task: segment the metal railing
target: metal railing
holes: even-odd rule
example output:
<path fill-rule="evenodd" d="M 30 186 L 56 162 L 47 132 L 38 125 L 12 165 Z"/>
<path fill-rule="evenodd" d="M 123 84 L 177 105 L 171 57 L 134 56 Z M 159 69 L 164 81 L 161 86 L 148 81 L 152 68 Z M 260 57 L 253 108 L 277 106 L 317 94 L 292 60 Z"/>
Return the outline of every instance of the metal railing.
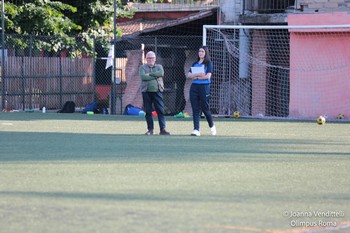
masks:
<path fill-rule="evenodd" d="M 171 11 L 175 10 L 180 11 L 190 10 L 194 10 L 209 9 L 219 7 L 219 0 L 157 0 L 151 1 L 131 0 L 127 0 L 126 3 L 127 4 L 132 7 L 137 11 L 167 11 L 167 10 Z"/>
<path fill-rule="evenodd" d="M 283 13 L 288 9 L 293 8 L 297 5 L 297 0 L 244 0 L 243 3 L 244 11 L 247 11 L 261 13 Z"/>

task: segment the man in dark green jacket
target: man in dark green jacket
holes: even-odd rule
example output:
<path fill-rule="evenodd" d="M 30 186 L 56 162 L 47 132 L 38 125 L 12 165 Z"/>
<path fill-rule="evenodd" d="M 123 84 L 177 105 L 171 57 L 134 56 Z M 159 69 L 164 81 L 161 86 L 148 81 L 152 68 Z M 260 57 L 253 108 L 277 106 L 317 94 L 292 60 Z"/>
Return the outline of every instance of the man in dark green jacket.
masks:
<path fill-rule="evenodd" d="M 146 55 L 146 59 L 147 63 L 140 66 L 139 70 L 139 74 L 141 79 L 141 88 L 145 111 L 146 115 L 145 115 L 148 131 L 144 134 L 149 135 L 154 135 L 154 124 L 152 114 L 153 108 L 153 104 L 158 116 L 158 120 L 160 129 L 160 135 L 170 135 L 170 133 L 166 130 L 166 126 L 164 106 L 163 96 L 164 84 L 163 82 L 164 70 L 161 64 L 155 64 L 156 58 L 155 52 L 149 51 Z"/>

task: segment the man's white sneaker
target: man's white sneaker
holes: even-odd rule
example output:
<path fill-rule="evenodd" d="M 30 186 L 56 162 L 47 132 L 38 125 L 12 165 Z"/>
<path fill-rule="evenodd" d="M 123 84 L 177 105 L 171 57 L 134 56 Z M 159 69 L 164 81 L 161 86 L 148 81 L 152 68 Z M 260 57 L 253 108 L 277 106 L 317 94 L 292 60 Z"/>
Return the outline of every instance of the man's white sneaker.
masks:
<path fill-rule="evenodd" d="M 191 136 L 200 136 L 200 132 L 197 130 L 193 130 L 191 134 Z"/>
<path fill-rule="evenodd" d="M 210 128 L 210 131 L 211 135 L 215 136 L 217 132 L 216 129 L 215 124 L 214 126 Z"/>

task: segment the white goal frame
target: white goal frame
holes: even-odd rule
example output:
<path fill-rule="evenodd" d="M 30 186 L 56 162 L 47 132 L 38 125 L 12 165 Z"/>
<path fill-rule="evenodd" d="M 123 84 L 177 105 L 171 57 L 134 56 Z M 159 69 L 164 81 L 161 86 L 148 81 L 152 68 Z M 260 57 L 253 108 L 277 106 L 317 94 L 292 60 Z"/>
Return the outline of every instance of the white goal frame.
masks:
<path fill-rule="evenodd" d="M 350 94 L 344 95 L 345 90 L 350 88 L 350 83 L 346 74 L 350 73 L 350 60 L 347 55 L 350 51 L 350 24 L 340 24 L 336 25 L 304 25 L 300 26 L 274 25 L 203 25 L 202 45 L 209 47 L 214 66 L 212 92 L 212 99 L 211 107 L 216 115 L 233 116 L 234 111 L 239 111 L 243 117 L 258 117 L 271 118 L 280 117 L 292 119 L 315 119 L 321 115 L 331 119 L 336 119 L 338 114 L 345 114 L 345 118 L 350 120 Z M 281 74 L 284 75 L 287 84 L 283 94 L 275 97 L 271 100 L 273 95 L 271 91 L 282 87 L 278 85 L 274 86 L 273 81 L 280 82 Z M 272 59 L 278 60 L 282 57 L 281 50 L 283 54 L 283 65 L 279 65 L 279 61 L 270 63 Z M 324 88 L 333 88 L 334 83 L 334 88 L 333 92 L 322 93 Z M 280 105 L 278 100 L 281 96 L 288 99 Z M 259 91 L 257 85 L 266 85 L 265 90 Z M 263 96 L 263 101 L 253 102 Z M 262 60 L 257 54 L 262 51 Z M 281 105 L 287 111 L 280 111 Z M 270 106 L 260 107 L 255 107 L 264 104 Z M 247 43 L 243 37 L 249 38 Z M 276 108 L 276 114 L 271 112 Z M 242 79 L 248 77 L 249 81 Z M 268 76 L 273 72 L 273 77 Z M 259 76 L 262 80 L 256 80 Z M 278 47 L 276 52 L 274 46 Z"/>

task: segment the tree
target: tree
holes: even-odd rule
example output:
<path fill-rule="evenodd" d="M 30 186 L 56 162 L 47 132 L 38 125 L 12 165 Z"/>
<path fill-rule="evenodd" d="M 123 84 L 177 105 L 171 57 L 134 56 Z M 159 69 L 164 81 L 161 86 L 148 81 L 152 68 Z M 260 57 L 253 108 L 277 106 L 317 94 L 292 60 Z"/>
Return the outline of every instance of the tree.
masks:
<path fill-rule="evenodd" d="M 7 34 L 31 35 L 38 36 L 48 36 L 52 37 L 49 42 L 41 39 L 31 42 L 38 49 L 50 49 L 55 52 L 63 50 L 69 50 L 70 56 L 74 57 L 83 54 L 92 54 L 93 48 L 93 39 L 110 36 L 112 27 L 107 27 L 113 23 L 113 0 L 64 0 L 60 1 L 42 0 L 10 0 L 5 4 L 6 20 L 5 28 Z M 133 13 L 130 8 L 122 7 L 119 0 L 118 1 L 118 15 L 122 17 L 130 17 Z M 23 49 L 30 43 L 22 38 L 21 40 L 8 36 L 7 40 Z"/>
<path fill-rule="evenodd" d="M 82 27 L 81 31 L 82 31 L 88 35 L 98 39 L 102 46 L 103 47 L 108 47 L 113 32 L 113 28 L 112 26 L 114 21 L 113 19 L 114 13 L 113 0 L 61 0 L 61 2 L 65 3 L 77 8 L 77 12 L 66 12 L 66 15 L 70 18 L 76 23 Z M 134 13 L 132 8 L 122 5 L 122 0 L 117 0 L 117 17 L 132 17 Z M 117 29 L 117 35 L 119 36 L 123 35 L 121 31 Z M 103 38 L 107 39 L 107 41 L 103 41 Z"/>
<path fill-rule="evenodd" d="M 9 15 L 11 20 L 13 24 L 13 28 L 8 28 L 10 33 L 11 31 L 19 34 L 30 35 L 64 35 L 69 33 L 74 30 L 80 30 L 82 27 L 78 25 L 69 18 L 63 14 L 63 11 L 68 11 L 73 13 L 77 11 L 77 9 L 67 4 L 64 4 L 60 2 L 55 2 L 48 0 L 34 0 L 30 2 L 28 1 L 24 2 L 19 5 L 11 4 L 10 2 L 9 6 L 13 9 Z"/>

